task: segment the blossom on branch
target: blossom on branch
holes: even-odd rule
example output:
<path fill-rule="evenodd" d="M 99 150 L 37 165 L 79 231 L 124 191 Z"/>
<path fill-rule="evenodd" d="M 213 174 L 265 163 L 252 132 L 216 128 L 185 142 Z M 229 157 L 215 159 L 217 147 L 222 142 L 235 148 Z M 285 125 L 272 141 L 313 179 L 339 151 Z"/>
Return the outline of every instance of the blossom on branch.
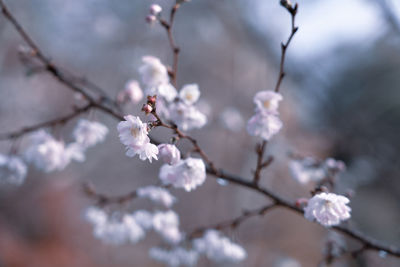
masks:
<path fill-rule="evenodd" d="M 159 155 L 162 161 L 170 165 L 173 165 L 179 162 L 181 158 L 181 154 L 179 150 L 175 145 L 169 144 L 160 144 L 158 147 L 159 151 Z"/>
<path fill-rule="evenodd" d="M 207 230 L 202 238 L 196 239 L 192 242 L 195 248 L 199 253 L 204 253 L 207 257 L 209 259 L 218 263 L 224 262 L 228 262 L 235 263 L 244 260 L 247 256 L 246 251 L 239 245 L 232 242 L 226 237 L 222 236 L 220 232 L 216 230 L 211 229 Z"/>
<path fill-rule="evenodd" d="M 73 132 L 73 135 L 77 143 L 83 146 L 83 148 L 87 148 L 95 145 L 98 143 L 103 142 L 108 132 L 108 128 L 103 124 L 98 122 L 86 120 L 87 119 L 80 119 Z"/>
<path fill-rule="evenodd" d="M 37 168 L 47 172 L 64 169 L 70 162 L 71 160 L 82 161 L 85 159 L 82 147 L 74 143 L 71 144 L 66 147 L 64 142 L 56 140 L 49 134 L 43 130 L 41 130 L 34 133 L 31 137 L 31 143 L 25 153 L 27 161 L 33 163 Z"/>
<path fill-rule="evenodd" d="M 120 91 L 117 96 L 117 99 L 119 103 L 123 103 L 123 102 L 127 101 L 131 102 L 135 104 L 139 103 L 143 98 L 143 92 L 137 80 L 131 80 L 126 83 L 124 90 Z"/>
<path fill-rule="evenodd" d="M 256 111 L 268 111 L 277 112 L 278 110 L 279 103 L 283 98 L 281 94 L 273 91 L 260 91 L 255 95 L 253 100 L 256 106 Z"/>
<path fill-rule="evenodd" d="M 315 195 L 312 198 L 308 200 L 308 203 L 304 210 L 304 214 L 305 218 L 311 221 L 315 220 L 322 225 L 327 227 L 337 225 L 342 221 L 349 219 L 350 217 L 351 208 L 346 205 L 350 202 L 349 199 L 343 196 L 332 193 L 327 193 L 323 192 Z"/>
<path fill-rule="evenodd" d="M 177 214 L 173 211 L 169 210 L 165 212 L 159 211 L 154 213 L 153 216 L 153 229 L 163 237 L 163 239 L 169 243 L 173 244 L 177 244 L 178 243 L 182 240 L 183 236 L 181 232 L 179 230 L 179 218 Z"/>
<path fill-rule="evenodd" d="M 253 136 L 260 137 L 266 141 L 270 140 L 273 136 L 279 132 L 282 127 L 282 122 L 276 113 L 267 111 L 259 111 L 248 121 L 247 128 L 248 133 Z"/>
<path fill-rule="evenodd" d="M 147 186 L 138 189 L 137 192 L 138 197 L 143 198 L 147 198 L 157 203 L 159 203 L 163 205 L 168 208 L 169 208 L 176 202 L 176 198 L 166 189 L 161 187 L 153 186 Z"/>
<path fill-rule="evenodd" d="M 187 266 L 192 266 L 196 265 L 198 258 L 198 253 L 193 250 L 188 250 L 181 247 L 175 247 L 174 249 L 168 250 L 156 247 L 152 247 L 149 252 L 149 256 L 155 260 L 163 263 L 170 267 Z"/>
<path fill-rule="evenodd" d="M 203 160 L 189 157 L 187 159 L 179 161 L 177 164 L 173 165 L 164 164 L 160 170 L 159 177 L 162 182 L 167 185 L 170 184 L 177 188 L 183 188 L 188 192 L 194 189 L 198 186 L 204 183 L 206 176 L 206 169 Z"/>
<path fill-rule="evenodd" d="M 125 121 L 120 122 L 117 127 L 119 135 L 121 142 L 125 145 L 127 150 L 126 155 L 133 158 L 137 154 L 142 161 L 148 159 L 151 163 L 153 158 L 157 160 L 158 148 L 154 144 L 150 143 L 150 139 L 148 135 L 147 123 L 143 123 L 138 116 L 128 115 L 124 117 Z"/>

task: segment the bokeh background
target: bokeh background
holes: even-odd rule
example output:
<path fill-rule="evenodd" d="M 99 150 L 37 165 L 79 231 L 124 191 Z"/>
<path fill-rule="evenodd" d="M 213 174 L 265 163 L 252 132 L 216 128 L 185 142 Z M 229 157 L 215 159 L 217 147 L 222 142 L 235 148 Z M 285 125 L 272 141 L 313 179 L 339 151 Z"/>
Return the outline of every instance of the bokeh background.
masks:
<path fill-rule="evenodd" d="M 350 189 L 356 191 L 350 203 L 353 210 L 350 225 L 380 240 L 400 247 L 400 140 L 400 3 L 394 0 L 298 0 L 300 7 L 296 22 L 300 28 L 287 53 L 287 75 L 282 88 L 284 99 L 280 109 L 285 128 L 268 146 L 268 153 L 277 159 L 263 174 L 262 184 L 291 199 L 308 196 L 312 186 L 303 186 L 293 181 L 287 168 L 289 151 L 324 159 L 330 155 L 347 163 L 347 172 L 340 176 L 339 193 Z M 245 124 L 253 112 L 252 96 L 258 91 L 272 89 L 276 82 L 280 53 L 280 42 L 287 39 L 290 27 L 290 17 L 277 1 L 251 0 L 193 0 L 178 11 L 174 33 L 181 50 L 177 84 L 198 83 L 202 92 L 202 109 L 210 114 L 206 128 L 192 133 L 216 165 L 250 178 L 256 159 L 254 151 L 256 140 L 246 135 Z M 25 184 L 17 188 L 2 188 L 0 194 L 0 266 L 29 266 L 36 267 L 59 266 L 160 266 L 147 257 L 149 247 L 160 243 L 159 237 L 152 235 L 139 244 L 119 247 L 107 246 L 92 237 L 90 227 L 82 217 L 84 209 L 92 203 L 81 190 L 83 182 L 91 182 L 98 191 L 112 195 L 120 195 L 140 186 L 157 183 L 159 163 L 150 164 L 126 157 L 117 136 L 116 121 L 97 111 L 93 116 L 109 126 L 110 132 L 105 142 L 89 150 L 85 164 L 73 163 L 63 171 L 45 174 L 31 167 Z M 159 25 L 149 26 L 144 19 L 152 2 L 162 5 L 167 14 L 174 1 L 122 0 L 15 0 L 6 2 L 13 13 L 42 49 L 55 63 L 73 73 L 91 80 L 105 89 L 108 95 L 115 96 L 129 79 L 140 79 L 137 70 L 143 55 L 155 55 L 170 65 L 172 57 L 165 33 Z M 33 73 L 19 60 L 18 51 L 24 43 L 4 17 L 0 16 L 0 130 L 6 132 L 67 114 L 77 100 L 71 92 L 45 73 Z M 247 249 L 248 259 L 236 266 L 316 266 L 321 259 L 328 231 L 285 210 L 274 210 L 262 218 L 251 219 L 234 231 L 228 230 L 226 234 Z M 188 231 L 237 216 L 244 209 L 261 207 L 268 200 L 233 185 L 221 186 L 211 176 L 203 186 L 191 193 L 172 190 L 180 199 L 174 209 L 180 214 L 182 229 Z M 356 259 L 343 258 L 333 266 L 400 266 L 400 261 L 374 252 L 369 252 Z M 154 207 L 143 201 L 136 201 L 126 206 L 112 208 L 127 210 Z M 55 131 L 66 140 L 70 140 L 74 121 Z M 228 109 L 238 111 L 242 115 L 227 125 L 223 114 Z M 139 114 L 139 106 L 127 106 L 125 113 Z M 7 153 L 11 142 L 1 141 L 1 153 Z M 158 131 L 155 135 L 166 141 L 168 132 Z M 348 248 L 358 248 L 356 243 L 346 240 Z M 203 259 L 198 266 L 215 266 Z"/>

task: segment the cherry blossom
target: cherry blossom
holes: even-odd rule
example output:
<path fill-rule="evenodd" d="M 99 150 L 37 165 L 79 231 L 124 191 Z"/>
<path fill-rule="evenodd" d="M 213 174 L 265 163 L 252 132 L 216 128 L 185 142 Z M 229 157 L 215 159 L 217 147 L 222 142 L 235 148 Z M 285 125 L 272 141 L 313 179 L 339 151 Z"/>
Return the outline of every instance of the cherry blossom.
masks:
<path fill-rule="evenodd" d="M 225 262 L 230 262 L 235 263 L 241 261 L 247 257 L 246 251 L 239 245 L 232 242 L 226 237 L 222 236 L 220 232 L 212 229 L 207 230 L 202 238 L 196 239 L 192 242 L 195 248 L 199 253 L 204 253 L 209 259 L 214 261 L 218 263 Z"/>
<path fill-rule="evenodd" d="M 315 220 L 324 226 L 328 226 L 327 227 L 340 224 L 340 222 L 349 219 L 350 217 L 351 208 L 346 205 L 350 202 L 349 199 L 343 196 L 332 193 L 327 193 L 323 192 L 315 195 L 309 200 L 307 205 L 304 210 L 304 214 L 305 218 L 311 221 Z"/>
<path fill-rule="evenodd" d="M 159 156 L 161 160 L 165 163 L 172 165 L 173 165 L 179 162 L 181 158 L 181 154 L 179 150 L 175 145 L 169 144 L 161 144 L 158 146 L 159 152 Z"/>
<path fill-rule="evenodd" d="M 282 127 L 282 123 L 276 113 L 267 111 L 258 111 L 254 116 L 249 119 L 247 126 L 247 130 L 250 135 L 260 137 L 266 141 L 270 140 L 273 136 L 279 132 Z"/>
<path fill-rule="evenodd" d="M 137 195 L 141 198 L 147 198 L 157 203 L 159 203 L 163 205 L 168 208 L 169 208 L 176 202 L 176 198 L 166 189 L 161 187 L 153 186 L 146 186 L 148 187 L 143 187 L 138 189 L 137 191 Z"/>
<path fill-rule="evenodd" d="M 203 184 L 206 178 L 206 169 L 203 160 L 189 157 L 187 159 L 179 161 L 177 164 L 173 165 L 164 164 L 160 170 L 159 177 L 164 184 L 171 184 L 177 188 L 183 188 L 187 191 L 190 191 L 194 189 L 199 185 Z"/>
<path fill-rule="evenodd" d="M 74 136 L 76 142 L 86 148 L 96 145 L 98 143 L 103 142 L 108 132 L 108 128 L 104 125 L 98 122 L 86 120 L 87 119 L 80 119 L 77 124 L 73 132 L 73 136 Z"/>

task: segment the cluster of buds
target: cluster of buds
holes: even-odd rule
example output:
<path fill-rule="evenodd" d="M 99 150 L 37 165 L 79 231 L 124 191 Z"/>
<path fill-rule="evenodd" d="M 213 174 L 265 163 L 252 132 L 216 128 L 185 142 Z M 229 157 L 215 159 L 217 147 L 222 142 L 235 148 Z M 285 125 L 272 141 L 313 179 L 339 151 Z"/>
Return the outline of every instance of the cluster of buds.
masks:
<path fill-rule="evenodd" d="M 147 116 L 150 112 L 151 113 L 155 112 L 156 108 L 156 100 L 157 96 L 155 95 L 153 96 L 147 96 L 147 103 L 145 104 L 143 104 L 142 111 L 144 111 Z"/>
<path fill-rule="evenodd" d="M 146 17 L 146 22 L 150 24 L 152 24 L 157 21 L 159 16 L 162 11 L 162 9 L 160 5 L 156 4 L 153 4 L 150 6 L 149 13 Z"/>

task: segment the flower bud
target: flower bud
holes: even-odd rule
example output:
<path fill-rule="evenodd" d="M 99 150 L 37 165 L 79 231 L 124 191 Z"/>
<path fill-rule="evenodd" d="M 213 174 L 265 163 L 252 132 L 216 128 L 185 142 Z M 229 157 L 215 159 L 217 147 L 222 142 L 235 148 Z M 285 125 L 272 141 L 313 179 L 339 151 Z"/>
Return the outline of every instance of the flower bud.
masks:
<path fill-rule="evenodd" d="M 171 144 L 160 144 L 158 147 L 159 151 L 159 155 L 162 160 L 166 163 L 172 165 L 173 165 L 179 162 L 181 158 L 180 152 L 176 146 Z"/>
<path fill-rule="evenodd" d="M 148 15 L 147 17 L 146 15 L 146 21 L 147 23 L 152 25 L 157 19 L 156 16 L 152 15 Z"/>
<path fill-rule="evenodd" d="M 150 7 L 150 14 L 156 16 L 160 14 L 162 10 L 161 6 L 157 4 L 152 4 Z"/>
<path fill-rule="evenodd" d="M 142 108 L 142 112 L 143 111 L 147 114 L 151 113 L 153 110 L 153 108 L 148 104 L 144 104 Z"/>

